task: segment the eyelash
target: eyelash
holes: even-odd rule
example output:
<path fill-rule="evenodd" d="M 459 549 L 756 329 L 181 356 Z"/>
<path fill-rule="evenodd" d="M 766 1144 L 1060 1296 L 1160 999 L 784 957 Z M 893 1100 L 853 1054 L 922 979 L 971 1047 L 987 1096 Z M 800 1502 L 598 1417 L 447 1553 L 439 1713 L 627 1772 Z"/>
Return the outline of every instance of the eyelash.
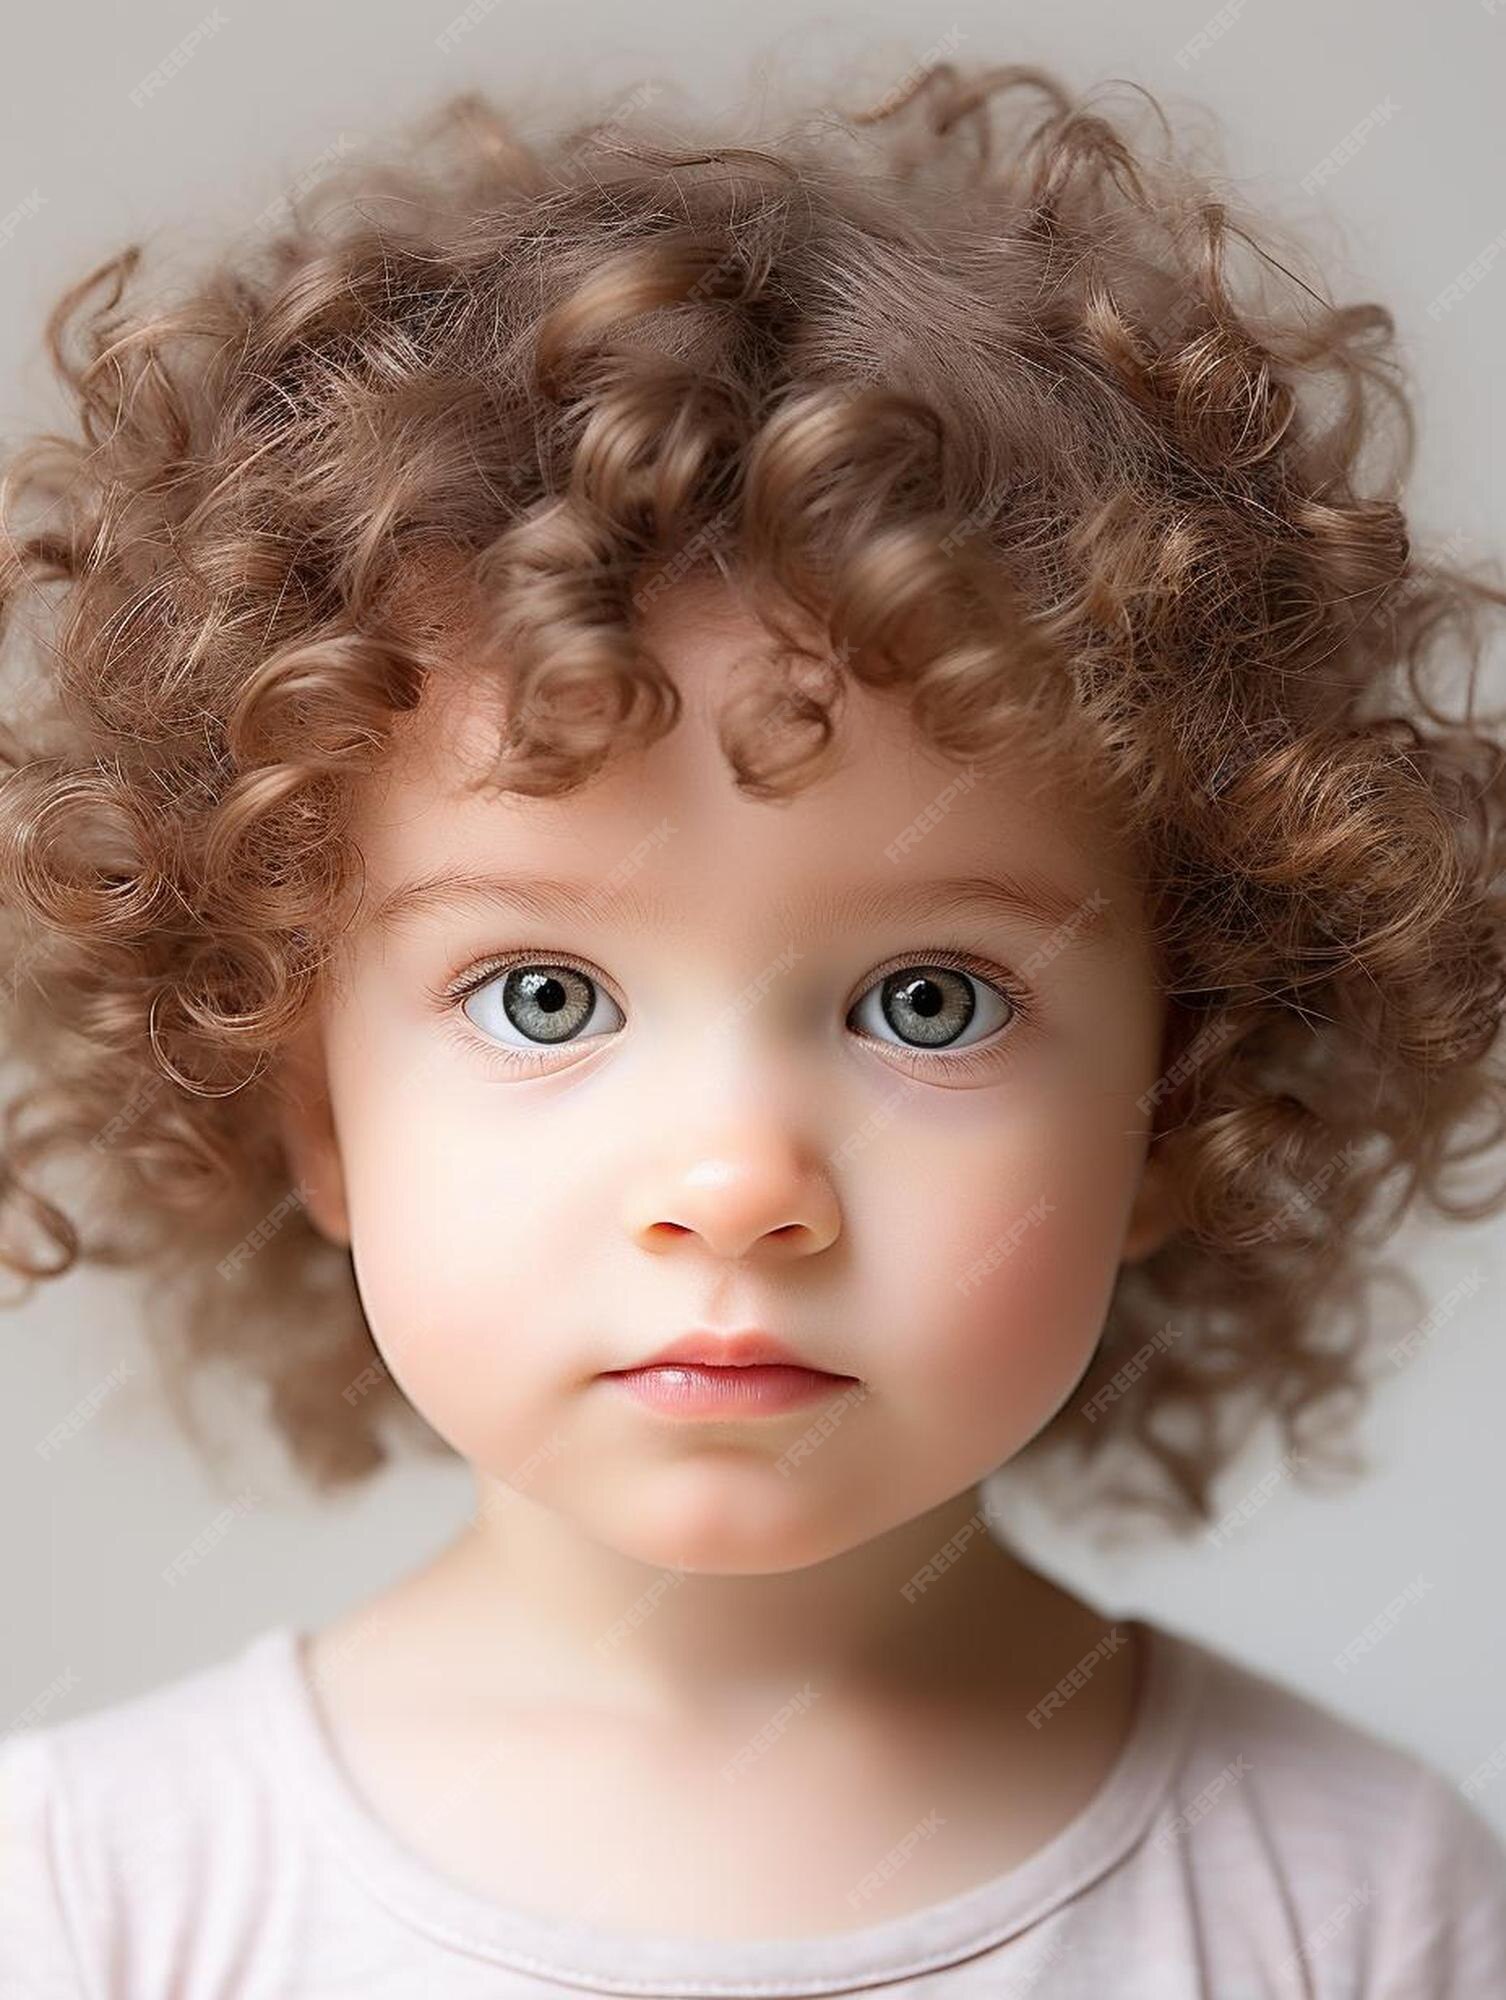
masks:
<path fill-rule="evenodd" d="M 940 946 L 897 957 L 880 966 L 853 997 L 843 1015 L 889 974 L 907 967 L 933 964 L 965 972 L 995 989 L 1010 1005 L 1013 1019 L 990 1038 L 963 1051 L 910 1049 L 855 1030 L 890 1053 L 888 1059 L 909 1055 L 911 1074 L 941 1071 L 950 1073 L 970 1069 L 996 1054 L 1001 1043 L 1035 1022 L 1035 996 L 1010 976 L 962 947 Z M 476 1053 L 515 1075 L 519 1069 L 537 1073 L 552 1068 L 546 1047 L 535 1053 L 495 1043 L 460 1025 L 465 1001 L 500 974 L 518 965 L 545 963 L 566 966 L 612 993 L 609 983 L 594 966 L 568 953 L 533 950 L 491 957 L 457 977 L 427 989 L 429 1000 L 445 1014 L 444 1033 L 466 1052 Z"/>

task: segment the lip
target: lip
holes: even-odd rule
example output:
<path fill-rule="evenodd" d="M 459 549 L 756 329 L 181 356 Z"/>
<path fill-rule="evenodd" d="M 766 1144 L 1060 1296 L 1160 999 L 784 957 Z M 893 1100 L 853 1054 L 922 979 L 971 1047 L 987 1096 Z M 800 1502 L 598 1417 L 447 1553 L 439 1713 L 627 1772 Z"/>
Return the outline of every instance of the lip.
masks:
<path fill-rule="evenodd" d="M 633 1366 L 640 1369 L 672 1364 L 688 1364 L 718 1367 L 782 1366 L 827 1373 L 791 1347 L 767 1332 L 756 1329 L 721 1334 L 705 1329 L 695 1329 L 669 1343 Z"/>
<path fill-rule="evenodd" d="M 770 1415 L 830 1397 L 839 1389 L 854 1385 L 859 1378 L 819 1368 L 779 1338 L 757 1328 L 722 1334 L 700 1328 L 675 1339 L 642 1362 L 624 1369 L 605 1371 L 604 1379 L 619 1383 L 642 1403 L 663 1413 L 679 1416 L 743 1416 Z"/>
<path fill-rule="evenodd" d="M 797 1365 L 753 1364 L 722 1366 L 678 1362 L 610 1372 L 603 1378 L 616 1383 L 641 1402 L 660 1413 L 678 1417 L 767 1417 L 825 1399 L 854 1384 L 857 1379 Z"/>

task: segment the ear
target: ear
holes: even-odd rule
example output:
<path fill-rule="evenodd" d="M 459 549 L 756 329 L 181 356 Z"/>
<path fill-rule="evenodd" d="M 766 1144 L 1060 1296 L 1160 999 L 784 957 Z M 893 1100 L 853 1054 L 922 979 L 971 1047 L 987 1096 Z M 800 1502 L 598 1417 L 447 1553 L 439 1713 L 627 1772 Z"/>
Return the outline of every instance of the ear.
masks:
<path fill-rule="evenodd" d="M 1164 1160 L 1153 1145 L 1146 1158 L 1130 1214 L 1120 1255 L 1123 1262 L 1139 1262 L 1160 1248 L 1176 1230 L 1181 1219 Z"/>
<path fill-rule="evenodd" d="M 1121 1262 L 1138 1262 L 1154 1253 L 1173 1235 L 1184 1219 L 1175 1195 L 1164 1152 L 1153 1132 L 1147 1147 L 1121 1250 Z M 1164 1006 L 1157 1076 L 1164 1079 L 1172 1077 L 1174 1062 L 1195 1033 L 1199 1022 L 1171 997 Z"/>
<path fill-rule="evenodd" d="M 320 1022 L 309 1023 L 280 1055 L 275 1088 L 279 1103 L 277 1122 L 293 1183 L 303 1191 L 306 1209 L 318 1230 L 338 1246 L 349 1247 L 350 1235 L 342 1165 L 330 1102 Z"/>

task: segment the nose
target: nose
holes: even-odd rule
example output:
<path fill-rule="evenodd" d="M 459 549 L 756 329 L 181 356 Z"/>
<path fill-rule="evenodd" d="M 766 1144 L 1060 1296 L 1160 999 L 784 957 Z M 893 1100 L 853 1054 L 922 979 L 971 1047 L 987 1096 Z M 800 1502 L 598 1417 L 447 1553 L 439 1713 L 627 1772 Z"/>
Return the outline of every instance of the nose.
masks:
<path fill-rule="evenodd" d="M 834 1241 L 841 1227 L 837 1199 L 824 1164 L 798 1152 L 789 1142 L 769 1134 L 758 1137 L 746 1133 L 736 1140 L 696 1147 L 647 1177 L 630 1198 L 628 1221 L 633 1240 L 649 1251 L 662 1251 L 693 1235 L 718 1257 L 735 1260 L 754 1254 L 787 1259 L 814 1254 Z"/>

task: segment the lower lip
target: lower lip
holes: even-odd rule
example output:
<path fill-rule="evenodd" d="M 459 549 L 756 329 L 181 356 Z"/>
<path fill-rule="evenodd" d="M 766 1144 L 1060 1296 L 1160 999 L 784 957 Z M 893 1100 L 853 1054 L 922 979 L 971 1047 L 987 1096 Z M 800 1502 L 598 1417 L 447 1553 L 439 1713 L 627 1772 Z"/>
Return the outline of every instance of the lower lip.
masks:
<path fill-rule="evenodd" d="M 629 1393 L 656 1410 L 679 1416 L 769 1415 L 828 1398 L 856 1379 L 790 1365 L 717 1366 L 694 1364 L 668 1364 L 611 1373 L 605 1378 L 621 1384 Z"/>

